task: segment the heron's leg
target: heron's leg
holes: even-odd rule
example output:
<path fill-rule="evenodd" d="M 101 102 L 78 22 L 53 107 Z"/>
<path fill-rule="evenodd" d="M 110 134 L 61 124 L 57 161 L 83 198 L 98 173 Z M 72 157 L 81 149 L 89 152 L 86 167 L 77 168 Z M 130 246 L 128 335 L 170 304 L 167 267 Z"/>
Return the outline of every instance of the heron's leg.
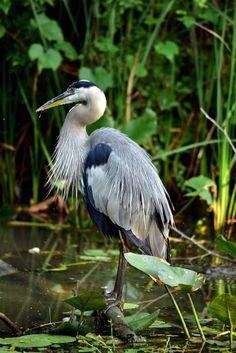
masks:
<path fill-rule="evenodd" d="M 125 277 L 125 273 L 127 264 L 127 262 L 124 256 L 124 255 L 128 250 L 128 249 L 122 236 L 121 232 L 119 232 L 120 242 L 120 251 L 118 263 L 118 268 L 115 283 L 114 288 L 112 292 L 108 294 L 108 302 L 112 301 L 111 302 L 111 305 L 117 305 L 121 303 Z"/>

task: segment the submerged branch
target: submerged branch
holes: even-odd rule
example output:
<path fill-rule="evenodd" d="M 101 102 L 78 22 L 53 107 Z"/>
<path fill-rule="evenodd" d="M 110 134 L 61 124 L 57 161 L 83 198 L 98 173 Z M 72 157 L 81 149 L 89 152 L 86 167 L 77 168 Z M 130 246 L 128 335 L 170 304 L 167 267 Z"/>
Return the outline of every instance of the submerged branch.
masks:
<path fill-rule="evenodd" d="M 106 315 L 109 321 L 111 321 L 111 322 L 115 335 L 116 336 L 126 341 L 131 342 L 138 342 L 138 337 L 134 331 L 129 327 L 122 312 L 118 306 L 113 306 L 106 310 L 104 314 Z"/>
<path fill-rule="evenodd" d="M 12 332 L 16 333 L 20 333 L 21 332 L 20 330 L 13 321 L 10 320 L 4 313 L 0 312 L 0 320 L 2 320 L 6 325 L 7 326 L 12 330 Z"/>

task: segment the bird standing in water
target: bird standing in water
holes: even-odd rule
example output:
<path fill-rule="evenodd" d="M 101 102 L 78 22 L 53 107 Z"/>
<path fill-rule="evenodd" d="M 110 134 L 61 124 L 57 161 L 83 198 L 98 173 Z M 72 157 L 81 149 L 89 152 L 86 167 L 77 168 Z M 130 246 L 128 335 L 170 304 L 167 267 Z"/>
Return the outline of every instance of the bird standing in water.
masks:
<path fill-rule="evenodd" d="M 49 182 L 52 188 L 56 187 L 65 199 L 70 191 L 76 199 L 81 183 L 83 188 L 84 200 L 91 218 L 101 233 L 107 236 L 118 236 L 121 240 L 121 248 L 117 275 L 114 289 L 111 296 L 114 303 L 121 301 L 125 267 L 126 263 L 123 254 L 126 250 L 126 240 L 133 242 L 144 254 L 158 256 L 170 262 L 169 233 L 169 227 L 173 225 L 172 206 L 168 195 L 159 177 L 156 169 L 146 152 L 132 140 L 117 130 L 110 128 L 100 128 L 88 136 L 86 130 L 86 126 L 96 121 L 103 115 L 106 108 L 106 97 L 102 90 L 95 84 L 86 80 L 80 80 L 71 84 L 65 92 L 47 102 L 37 109 L 38 112 L 60 105 L 75 103 L 68 113 L 62 126 L 56 148 L 53 156 L 49 174 Z M 58 186 L 63 182 L 63 188 Z"/>

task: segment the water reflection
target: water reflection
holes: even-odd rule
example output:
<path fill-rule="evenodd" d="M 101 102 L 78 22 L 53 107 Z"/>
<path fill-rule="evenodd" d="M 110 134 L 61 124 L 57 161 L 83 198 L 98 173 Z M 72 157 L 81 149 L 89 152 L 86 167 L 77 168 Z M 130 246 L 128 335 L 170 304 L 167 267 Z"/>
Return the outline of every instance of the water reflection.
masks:
<path fill-rule="evenodd" d="M 69 306 L 63 303 L 63 299 L 72 296 L 72 290 L 75 286 L 80 291 L 93 289 L 98 290 L 102 288 L 112 289 L 116 273 L 118 252 L 110 249 L 119 249 L 115 239 L 108 245 L 106 239 L 95 233 L 87 233 L 69 232 L 64 230 L 54 231 L 39 227 L 16 227 L 0 225 L 0 312 L 4 313 L 20 327 L 25 328 L 41 325 L 51 321 L 55 322 L 61 320 L 64 313 L 70 310 Z M 142 273 L 128 266 L 126 285 L 124 292 L 127 301 L 140 304 L 138 311 L 145 311 L 152 312 L 157 309 L 161 309 L 160 319 L 174 323 L 179 327 L 179 321 L 171 303 L 167 297 L 163 288 L 157 286 Z M 224 266 L 224 275 L 210 266 L 205 257 L 203 262 L 194 262 L 194 269 L 203 271 L 207 274 L 208 280 L 205 286 L 200 290 L 193 294 L 196 307 L 199 313 L 204 312 L 207 303 L 211 301 L 217 291 L 219 293 L 224 291 L 226 286 L 230 286 L 231 293 L 236 294 L 235 275 L 228 280 L 225 279 L 230 276 L 230 271 L 226 271 Z M 176 297 L 188 318 L 189 305 L 185 296 L 180 293 Z M 158 345 L 165 347 L 158 337 L 157 332 L 165 335 L 165 330 L 153 329 L 148 330 L 149 340 L 155 334 L 155 340 L 159 339 Z M 8 331 L 7 327 L 0 321 L 0 333 Z M 40 253 L 30 253 L 28 249 L 40 248 Z M 187 351 L 195 352 L 195 348 L 189 351 L 191 346 L 189 342 Z M 173 341 L 178 345 L 176 334 Z M 185 267 L 191 267 L 189 263 L 184 263 Z M 96 249 L 101 249 L 100 254 Z M 180 262 L 183 266 L 183 258 Z M 208 256 L 208 261 L 212 260 Z"/>

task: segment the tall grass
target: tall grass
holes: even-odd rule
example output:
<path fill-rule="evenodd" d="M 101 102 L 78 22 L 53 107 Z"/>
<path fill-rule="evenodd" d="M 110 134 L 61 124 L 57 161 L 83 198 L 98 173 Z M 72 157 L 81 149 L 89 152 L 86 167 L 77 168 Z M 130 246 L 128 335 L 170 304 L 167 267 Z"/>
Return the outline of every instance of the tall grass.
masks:
<path fill-rule="evenodd" d="M 214 30 L 205 26 L 201 28 L 206 32 L 205 37 L 212 37 L 211 42 L 212 50 L 208 52 L 208 56 L 204 59 L 204 49 L 202 45 L 202 41 L 198 39 L 199 27 L 195 27 L 191 30 L 191 34 L 194 57 L 196 76 L 196 82 L 199 104 L 216 122 L 216 124 L 209 123 L 203 114 L 200 121 L 201 127 L 201 139 L 205 139 L 210 142 L 213 136 L 216 136 L 217 146 L 210 152 L 212 157 L 209 157 L 209 150 L 205 149 L 201 149 L 198 155 L 200 162 L 200 170 L 201 174 L 211 176 L 217 186 L 214 195 L 213 211 L 214 213 L 214 226 L 217 233 L 227 229 L 226 223 L 231 221 L 235 216 L 235 182 L 233 182 L 232 171 L 233 165 L 235 161 L 235 155 L 222 129 L 217 128 L 217 125 L 225 130 L 230 139 L 234 140 L 235 126 L 235 102 L 236 96 L 235 65 L 236 31 L 235 26 L 232 26 L 236 19 L 236 5 L 235 1 L 233 10 L 230 5 L 226 5 L 223 11 L 215 4 L 211 6 L 212 13 L 218 17 L 218 23 L 214 24 Z"/>
<path fill-rule="evenodd" d="M 26 21 L 31 27 L 31 21 L 35 20 L 34 32 L 25 32 L 20 17 L 13 8 L 5 22 L 15 46 L 9 48 L 7 40 L 5 46 L 9 53 L 1 63 L 1 81 L 3 128 L 1 132 L 0 181 L 3 203 L 14 203 L 16 199 L 16 171 L 21 162 L 19 156 L 15 159 L 16 138 L 19 120 L 23 124 L 31 124 L 29 131 L 31 135 L 24 143 L 31 141 L 29 157 L 22 174 L 30 190 L 27 197 L 35 203 L 47 193 L 41 188 L 45 181 L 45 170 L 54 146 L 67 109 L 59 108 L 47 113 L 40 120 L 35 111 L 37 106 L 63 91 L 69 82 L 74 81 L 76 77 L 64 72 L 64 66 L 71 68 L 80 75 L 80 69 L 86 67 L 95 75 L 96 68 L 105 68 L 104 77 L 98 79 L 106 83 L 107 78 L 111 78 L 112 83 L 106 92 L 109 107 L 107 115 L 114 126 L 122 129 L 130 122 L 137 121 L 148 107 L 157 113 L 157 130 L 150 132 L 150 138 L 143 141 L 144 147 L 155 156 L 154 160 L 160 160 L 160 173 L 169 190 L 172 185 L 175 194 L 182 197 L 184 179 L 194 175 L 201 174 L 212 177 L 217 185 L 217 192 L 213 206 L 215 227 L 218 232 L 223 226 L 227 218 L 232 220 L 236 212 L 235 199 L 236 191 L 232 176 L 232 169 L 235 162 L 234 154 L 224 134 L 207 120 L 200 112 L 200 106 L 225 129 L 233 141 L 235 126 L 235 71 L 236 29 L 232 25 L 236 20 L 236 10 L 229 6 L 224 8 L 212 1 L 199 11 L 198 1 L 184 4 L 178 0 L 166 2 L 140 1 L 82 1 L 75 6 L 72 1 L 55 2 L 50 7 L 47 1 L 40 1 L 29 0 L 24 10 Z M 71 42 L 78 52 L 78 59 L 71 62 L 65 57 L 63 63 L 57 71 L 45 70 L 39 75 L 36 62 L 30 62 L 27 51 L 32 43 L 40 43 L 45 51 L 55 42 L 49 41 L 44 34 L 45 29 L 40 23 L 38 16 L 43 13 L 55 20 L 61 27 L 66 41 Z M 166 56 L 157 52 L 155 46 L 169 41 L 176 44 L 180 50 L 173 60 L 168 60 Z M 21 66 L 15 68 L 10 81 L 6 74 L 12 65 L 11 58 L 15 56 L 23 57 Z M 194 25 L 187 27 L 181 17 L 188 15 L 194 18 Z M 167 107 L 161 105 L 161 96 L 169 100 Z M 18 33 L 20 27 L 22 30 L 19 48 L 19 39 L 14 32 Z M 211 14 L 218 16 L 218 21 L 212 21 Z"/>
<path fill-rule="evenodd" d="M 216 95 L 217 99 L 216 106 L 216 121 L 218 125 L 224 128 L 230 138 L 233 139 L 235 131 L 236 111 L 235 112 L 236 92 L 235 61 L 236 59 L 236 28 L 233 26 L 230 46 L 231 52 L 227 49 L 222 41 L 220 42 L 216 39 L 214 39 L 215 66 L 216 88 Z M 219 173 L 218 180 L 218 188 L 214 206 L 215 218 L 214 217 L 215 228 L 218 232 L 223 230 L 226 221 L 234 218 L 236 209 L 235 206 L 236 203 L 235 192 L 236 185 L 232 178 L 232 168 L 234 164 L 236 156 L 227 139 L 220 129 L 217 129 L 217 134 L 218 138 L 223 138 L 223 143 L 218 145 L 217 152 L 218 169 Z M 228 27 L 227 24 L 227 17 L 229 9 L 226 7 L 224 14 L 222 17 L 222 30 L 221 37 L 223 40 L 227 40 L 226 35 Z M 233 23 L 236 23 L 236 2 L 234 2 L 233 17 Z M 226 74 L 225 70 L 227 70 L 229 74 Z"/>

